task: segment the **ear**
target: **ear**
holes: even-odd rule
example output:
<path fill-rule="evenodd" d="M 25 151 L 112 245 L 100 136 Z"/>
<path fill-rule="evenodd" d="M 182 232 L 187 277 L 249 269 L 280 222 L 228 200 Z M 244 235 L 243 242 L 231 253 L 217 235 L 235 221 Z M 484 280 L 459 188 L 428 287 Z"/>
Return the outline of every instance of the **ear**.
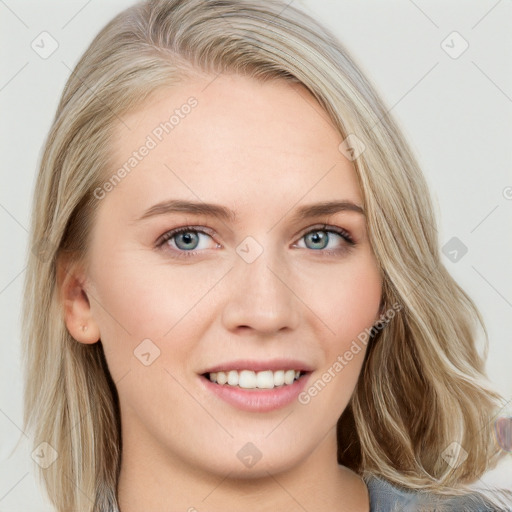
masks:
<path fill-rule="evenodd" d="M 57 261 L 57 283 L 60 301 L 66 326 L 72 337 L 78 342 L 88 344 L 95 344 L 100 338 L 100 333 L 99 328 L 92 315 L 89 298 L 85 289 L 86 276 L 83 267 L 79 262 L 71 260 L 70 256 L 60 255 Z"/>

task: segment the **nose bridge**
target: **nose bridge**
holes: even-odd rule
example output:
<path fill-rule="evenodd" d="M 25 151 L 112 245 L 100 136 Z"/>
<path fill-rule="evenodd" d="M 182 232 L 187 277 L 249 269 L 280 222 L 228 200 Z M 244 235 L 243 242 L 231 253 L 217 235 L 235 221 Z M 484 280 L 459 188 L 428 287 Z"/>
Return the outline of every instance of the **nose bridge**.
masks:
<path fill-rule="evenodd" d="M 276 248 L 265 247 L 249 237 L 236 248 L 238 254 L 231 277 L 231 285 L 228 299 L 223 314 L 224 321 L 227 328 L 231 329 L 242 326 L 249 327 L 262 332 L 276 332 L 284 327 L 295 328 L 299 319 L 298 304 L 289 284 L 290 274 L 285 258 L 280 254 Z"/>

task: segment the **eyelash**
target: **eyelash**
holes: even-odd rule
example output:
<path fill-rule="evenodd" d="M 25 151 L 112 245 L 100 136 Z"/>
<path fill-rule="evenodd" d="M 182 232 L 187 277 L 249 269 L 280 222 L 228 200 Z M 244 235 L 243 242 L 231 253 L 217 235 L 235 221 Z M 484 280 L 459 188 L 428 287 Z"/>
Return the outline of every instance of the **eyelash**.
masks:
<path fill-rule="evenodd" d="M 332 249 L 328 250 L 323 249 L 317 250 L 313 249 L 309 249 L 310 251 L 319 252 L 326 256 L 335 256 L 352 249 L 356 244 L 350 234 L 344 229 L 324 224 L 320 226 L 314 226 L 307 231 L 300 237 L 301 239 L 313 232 L 324 231 L 330 233 L 334 233 L 342 237 L 348 244 L 348 246 L 333 250 Z M 156 247 L 162 250 L 165 243 L 180 233 L 187 232 L 201 233 L 212 237 L 212 232 L 204 228 L 198 229 L 194 226 L 183 226 L 185 227 L 176 228 L 165 233 L 159 237 L 156 243 Z M 185 251 L 178 249 L 172 249 L 173 252 L 177 252 L 172 257 L 181 258 L 186 258 L 193 257 L 204 250 Z"/>

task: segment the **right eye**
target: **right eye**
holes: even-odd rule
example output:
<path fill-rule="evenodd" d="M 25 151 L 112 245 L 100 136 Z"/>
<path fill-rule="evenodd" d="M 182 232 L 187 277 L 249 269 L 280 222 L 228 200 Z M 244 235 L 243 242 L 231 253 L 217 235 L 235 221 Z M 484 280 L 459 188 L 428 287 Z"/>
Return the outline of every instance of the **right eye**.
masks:
<path fill-rule="evenodd" d="M 170 251 L 177 253 L 172 256 L 181 257 L 190 257 L 197 254 L 196 250 L 202 250 L 207 249 L 207 247 L 197 248 L 198 244 L 200 243 L 201 235 L 203 235 L 211 238 L 211 234 L 204 229 L 206 228 L 199 229 L 190 226 L 186 226 L 168 231 L 159 237 L 156 243 L 157 247 L 165 250 L 165 246 L 170 246 L 168 242 L 172 241 L 174 246 L 169 247 Z M 220 246 L 217 243 L 217 248 Z"/>

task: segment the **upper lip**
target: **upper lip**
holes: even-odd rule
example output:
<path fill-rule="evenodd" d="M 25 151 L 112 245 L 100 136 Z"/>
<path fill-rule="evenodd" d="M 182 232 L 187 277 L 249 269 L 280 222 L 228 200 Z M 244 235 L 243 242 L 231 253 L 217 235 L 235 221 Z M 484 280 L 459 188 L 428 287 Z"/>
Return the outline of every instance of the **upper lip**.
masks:
<path fill-rule="evenodd" d="M 286 359 L 273 359 L 271 360 L 236 360 L 224 362 L 208 368 L 200 372 L 201 374 L 208 373 L 214 373 L 222 371 L 239 370 L 251 370 L 256 372 L 261 371 L 270 370 L 274 371 L 279 370 L 297 370 L 306 372 L 310 372 L 314 369 L 308 364 L 298 360 Z"/>

